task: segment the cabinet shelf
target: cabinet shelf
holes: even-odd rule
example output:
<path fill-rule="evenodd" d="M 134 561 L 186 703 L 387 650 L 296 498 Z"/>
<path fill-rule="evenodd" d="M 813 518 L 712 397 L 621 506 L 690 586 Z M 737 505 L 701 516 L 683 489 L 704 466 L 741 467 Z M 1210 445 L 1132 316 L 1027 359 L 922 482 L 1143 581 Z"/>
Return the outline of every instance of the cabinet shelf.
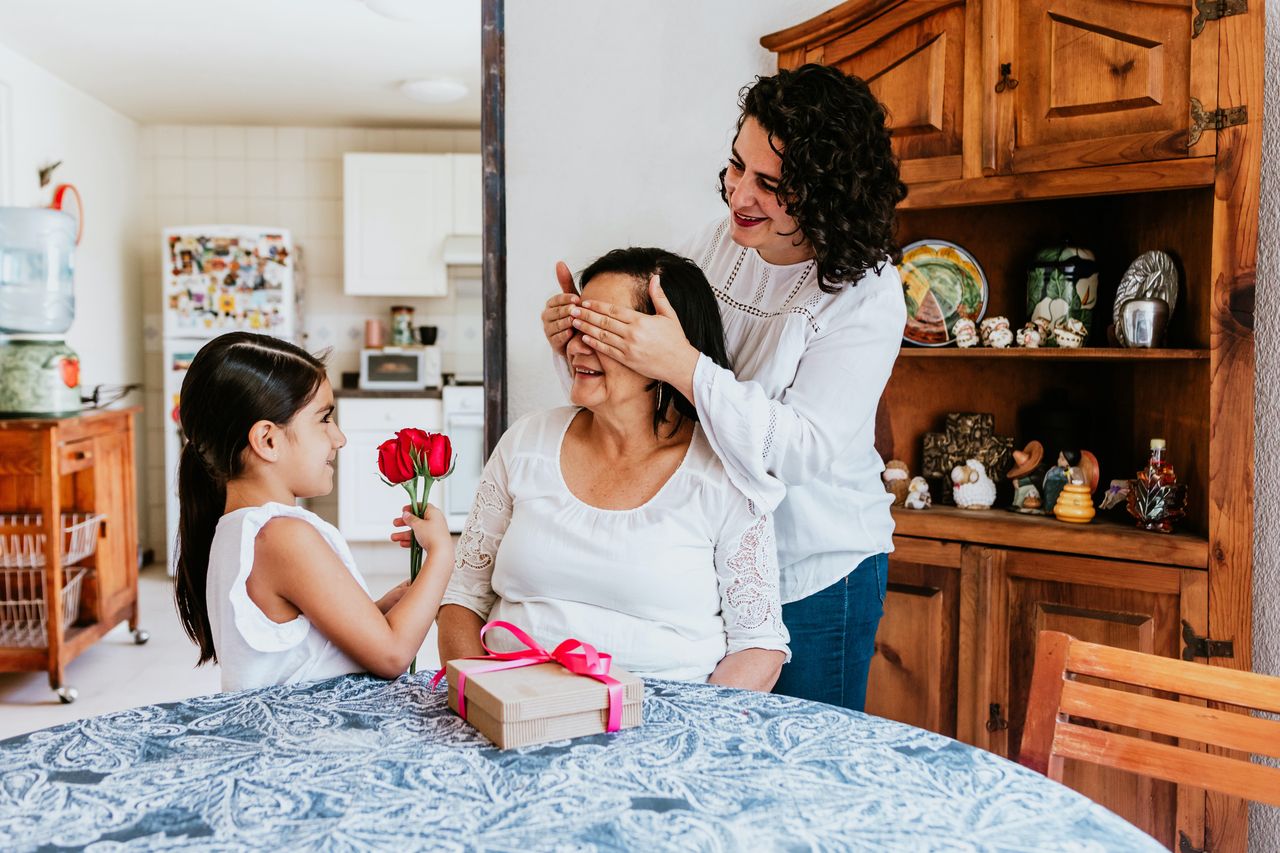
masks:
<path fill-rule="evenodd" d="M 1098 517 L 1086 525 L 1069 524 L 1048 516 L 1023 515 L 1001 509 L 969 510 L 944 506 L 936 506 L 924 511 L 894 507 L 892 511 L 898 535 L 1111 558 L 1203 569 L 1208 566 L 1208 540 L 1190 533 L 1159 534 L 1142 530 L 1130 524 Z"/>
<path fill-rule="evenodd" d="M 1075 349 L 1045 348 L 1012 348 L 1000 349 L 985 347 L 960 348 L 956 347 L 917 347 L 904 345 L 898 354 L 904 358 L 987 359 L 1050 361 L 1193 361 L 1209 359 L 1209 349 L 1155 349 L 1091 347 Z"/>
<path fill-rule="evenodd" d="M 1060 170 L 923 183 L 910 186 L 908 197 L 898 207 L 904 210 L 944 209 L 979 205 L 1128 193 L 1153 189 L 1168 190 L 1212 186 L 1215 178 L 1215 157 L 1207 156 L 1174 160 L 1066 168 Z"/>

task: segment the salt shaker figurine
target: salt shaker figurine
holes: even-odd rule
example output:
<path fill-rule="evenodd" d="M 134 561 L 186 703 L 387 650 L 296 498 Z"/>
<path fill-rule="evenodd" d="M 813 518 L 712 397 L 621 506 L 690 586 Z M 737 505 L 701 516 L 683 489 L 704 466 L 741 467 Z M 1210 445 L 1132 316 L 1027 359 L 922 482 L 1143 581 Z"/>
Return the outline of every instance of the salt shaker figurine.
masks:
<path fill-rule="evenodd" d="M 1030 441 L 1024 449 L 1013 451 L 1014 465 L 1006 475 L 1014 484 L 1015 491 L 1010 510 L 1025 514 L 1043 514 L 1043 500 L 1038 486 L 1044 451 L 1043 446 L 1039 441 Z"/>
<path fill-rule="evenodd" d="M 978 459 L 968 459 L 964 465 L 953 468 L 951 475 L 953 486 L 953 496 L 957 506 L 964 509 L 989 509 L 995 501 L 996 491 L 994 482 L 987 476 L 984 465 Z"/>
<path fill-rule="evenodd" d="M 1079 348 L 1083 346 L 1088 333 L 1083 322 L 1073 318 L 1067 318 L 1052 329 L 1052 336 L 1057 346 L 1061 348 Z"/>
<path fill-rule="evenodd" d="M 956 321 L 952 330 L 956 340 L 957 345 L 962 348 L 968 348 L 976 346 L 981 342 L 977 332 L 977 328 L 973 321 L 967 318 L 961 318 Z"/>
<path fill-rule="evenodd" d="M 1016 342 L 1018 346 L 1026 348 L 1038 348 L 1044 343 L 1045 337 L 1040 325 L 1029 321 L 1023 328 L 1018 330 L 1016 334 Z"/>
<path fill-rule="evenodd" d="M 993 348 L 1007 348 L 1014 342 L 1014 336 L 1009 327 L 1009 322 L 1007 318 L 1002 316 L 995 316 L 982 320 L 980 327 L 980 334 L 983 345 Z"/>
<path fill-rule="evenodd" d="M 881 475 L 887 492 L 891 493 L 894 497 L 893 506 L 902 506 L 907 498 L 909 483 L 909 471 L 906 464 L 900 460 L 887 461 L 885 470 Z"/>
<path fill-rule="evenodd" d="M 931 505 L 931 497 L 928 484 L 924 477 L 916 476 L 909 482 L 908 491 L 904 504 L 907 509 L 927 510 Z"/>

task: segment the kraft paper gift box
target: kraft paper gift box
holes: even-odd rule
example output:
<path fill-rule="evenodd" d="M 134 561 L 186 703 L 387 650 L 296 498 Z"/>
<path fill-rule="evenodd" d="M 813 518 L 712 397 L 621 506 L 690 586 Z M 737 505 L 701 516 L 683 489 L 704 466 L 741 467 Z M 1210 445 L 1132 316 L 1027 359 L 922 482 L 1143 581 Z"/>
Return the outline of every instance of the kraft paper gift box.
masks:
<path fill-rule="evenodd" d="M 575 674 L 558 663 L 542 663 L 522 667 L 467 675 L 464 688 L 467 721 L 500 749 L 505 749 L 606 732 L 609 712 L 609 694 L 606 685 L 588 676 Z M 608 674 L 622 684 L 623 700 L 620 728 L 638 727 L 643 721 L 642 705 L 644 686 L 641 679 L 618 667 L 613 667 Z M 448 706 L 459 714 L 457 686 L 460 674 L 491 666 L 491 659 L 458 659 L 447 662 Z"/>

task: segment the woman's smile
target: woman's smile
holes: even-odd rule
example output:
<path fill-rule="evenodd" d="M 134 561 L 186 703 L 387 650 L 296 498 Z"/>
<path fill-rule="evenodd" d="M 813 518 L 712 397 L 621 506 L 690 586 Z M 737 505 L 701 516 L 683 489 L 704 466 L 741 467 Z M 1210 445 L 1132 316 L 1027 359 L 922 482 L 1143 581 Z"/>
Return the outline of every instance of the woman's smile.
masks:
<path fill-rule="evenodd" d="M 739 227 L 746 228 L 750 228 L 767 221 L 765 217 L 749 217 L 734 210 L 733 217 L 735 222 Z"/>

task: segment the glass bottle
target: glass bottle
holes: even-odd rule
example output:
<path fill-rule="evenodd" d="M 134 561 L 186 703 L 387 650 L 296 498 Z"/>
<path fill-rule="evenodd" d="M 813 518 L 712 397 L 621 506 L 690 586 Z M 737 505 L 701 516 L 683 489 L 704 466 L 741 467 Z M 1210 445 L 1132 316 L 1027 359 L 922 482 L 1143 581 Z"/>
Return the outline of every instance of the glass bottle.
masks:
<path fill-rule="evenodd" d="M 1137 472 L 1137 478 L 1131 481 L 1127 501 L 1128 512 L 1137 521 L 1137 526 L 1153 532 L 1172 533 L 1175 523 L 1186 517 L 1187 488 L 1185 484 L 1178 483 L 1172 466 L 1165 457 L 1166 445 L 1164 440 L 1156 438 L 1150 441 L 1150 457 L 1145 468 Z"/>
<path fill-rule="evenodd" d="M 1150 443 L 1150 456 L 1147 466 L 1139 475 L 1143 482 L 1152 485 L 1173 485 L 1176 481 L 1176 475 L 1170 462 L 1165 458 L 1166 442 L 1160 438 L 1153 438 Z"/>

